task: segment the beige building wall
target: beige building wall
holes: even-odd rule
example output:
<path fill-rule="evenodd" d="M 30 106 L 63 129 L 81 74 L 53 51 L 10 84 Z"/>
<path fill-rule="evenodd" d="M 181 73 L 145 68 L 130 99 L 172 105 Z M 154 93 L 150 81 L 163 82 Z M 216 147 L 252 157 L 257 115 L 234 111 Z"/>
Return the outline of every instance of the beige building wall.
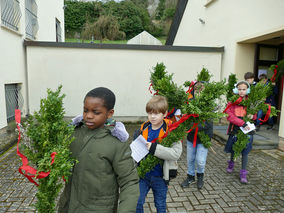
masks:
<path fill-rule="evenodd" d="M 176 36 L 174 41 L 174 45 L 207 46 L 224 46 L 224 52 L 220 74 L 222 78 L 227 78 L 230 73 L 235 73 L 238 79 L 243 79 L 244 73 L 249 72 L 254 72 L 255 49 L 256 43 L 275 38 L 280 36 L 284 37 L 284 15 L 283 11 L 284 7 L 284 0 L 278 0 L 269 1 L 265 0 L 237 0 L 189 0 Z M 284 134 L 284 114 L 282 112 L 280 122 L 279 134 L 282 138 Z M 282 109 L 283 111 L 283 102 Z"/>
<path fill-rule="evenodd" d="M 25 52 L 25 48 L 23 44 L 24 39 L 26 39 L 25 30 L 26 23 L 25 22 L 25 0 L 19 1 L 20 10 L 22 15 L 18 26 L 19 30 L 17 31 L 12 30 L 0 22 L 1 25 L 0 30 L 0 49 L 1 53 L 0 66 L 0 123 L 0 129 L 7 125 L 6 103 L 5 96 L 5 84 L 18 84 L 22 87 L 20 91 L 24 99 L 24 103 L 23 112 L 24 116 L 27 112 L 27 90 L 25 60 L 26 55 Z M 50 0 L 48 1 L 36 1 L 38 8 L 38 17 L 39 29 L 37 33 L 36 39 L 41 40 L 56 41 L 55 20 L 56 16 L 62 23 L 62 37 L 64 40 L 64 21 L 63 0 Z"/>
<path fill-rule="evenodd" d="M 40 41 L 56 41 L 56 20 L 57 18 L 60 23 L 62 35 L 62 41 L 65 41 L 64 28 L 64 0 L 52 0 L 44 1 L 40 0 L 42 1 L 37 1 L 38 7 L 39 30 L 39 31 L 37 35 L 37 40 Z"/>
<path fill-rule="evenodd" d="M 284 15 L 283 11 L 284 5 L 284 0 L 275 0 L 271 1 L 263 0 L 237 0 L 239 1 L 229 0 L 224 1 L 220 0 L 213 0 L 211 4 L 206 5 L 207 0 L 189 0 L 176 36 L 174 41 L 174 45 L 207 46 L 224 46 L 225 48 L 222 69 L 222 77 L 227 77 L 231 73 L 237 73 L 239 77 L 243 75 L 238 73 L 244 73 L 248 71 L 252 71 L 252 62 L 248 60 L 242 61 L 242 66 L 238 63 L 244 58 L 243 53 L 248 50 L 246 54 L 253 55 L 253 50 L 251 46 L 243 46 L 239 47 L 237 43 L 247 38 L 279 30 L 284 29 Z"/>
<path fill-rule="evenodd" d="M 174 73 L 173 79 L 178 85 L 182 85 L 186 80 L 195 80 L 198 71 L 199 73 L 203 66 L 209 69 L 214 75 L 216 81 L 220 80 L 218 75 L 221 65 L 222 53 L 174 51 L 142 50 L 104 49 L 69 48 L 59 47 L 49 47 L 27 46 L 29 93 L 29 100 L 31 113 L 39 109 L 40 98 L 45 97 L 47 88 L 56 89 L 60 83 L 63 85 L 63 91 L 66 95 L 64 107 L 65 105 L 66 116 L 74 116 L 82 113 L 83 109 L 83 99 L 86 93 L 93 88 L 101 86 L 110 88 L 116 94 L 117 100 L 115 110 L 115 115 L 128 120 L 139 119 L 139 116 L 145 116 L 145 106 L 151 95 L 148 89 L 150 84 L 149 80 L 152 69 L 157 63 L 164 62 L 169 73 Z"/>

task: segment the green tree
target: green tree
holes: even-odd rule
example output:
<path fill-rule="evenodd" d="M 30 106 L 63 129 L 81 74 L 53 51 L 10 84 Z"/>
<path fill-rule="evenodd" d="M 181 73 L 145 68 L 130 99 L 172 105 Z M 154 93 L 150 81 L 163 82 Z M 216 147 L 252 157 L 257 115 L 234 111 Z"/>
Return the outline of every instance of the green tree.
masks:
<path fill-rule="evenodd" d="M 113 40 L 120 39 L 124 39 L 125 37 L 125 33 L 121 31 L 119 31 L 119 25 L 117 19 L 113 16 L 100 16 L 98 20 L 96 22 L 92 23 L 86 23 L 84 28 L 82 32 L 82 38 L 84 39 L 88 39 L 92 38 L 93 35 L 94 37 L 94 38 L 102 41 L 104 39 Z"/>
<path fill-rule="evenodd" d="M 100 15 L 103 9 L 102 7 L 102 3 L 100 2 L 88 2 L 70 1 L 64 0 L 65 8 L 64 12 L 65 18 L 65 31 L 68 37 L 69 34 L 73 35 L 75 31 L 76 32 L 81 32 L 82 29 L 85 23 L 88 21 L 92 22 L 96 20 Z"/>
<path fill-rule="evenodd" d="M 37 199 L 36 206 L 37 212 L 42 213 L 51 213 L 55 212 L 56 206 L 56 199 L 63 185 L 62 176 L 66 181 L 71 174 L 71 170 L 74 165 L 75 160 L 71 158 L 71 153 L 69 150 L 69 146 L 73 139 L 72 135 L 74 127 L 70 126 L 68 122 L 64 120 L 64 116 L 63 99 L 66 95 L 60 95 L 62 85 L 54 92 L 48 89 L 48 93 L 47 98 L 41 100 L 40 105 L 40 110 L 31 115 L 24 125 L 23 135 L 24 141 L 24 153 L 35 167 L 36 167 L 38 172 L 50 172 L 48 176 L 38 180 L 39 185 L 38 190 L 36 195 Z M 51 166 L 51 154 L 56 152 L 53 164 Z"/>

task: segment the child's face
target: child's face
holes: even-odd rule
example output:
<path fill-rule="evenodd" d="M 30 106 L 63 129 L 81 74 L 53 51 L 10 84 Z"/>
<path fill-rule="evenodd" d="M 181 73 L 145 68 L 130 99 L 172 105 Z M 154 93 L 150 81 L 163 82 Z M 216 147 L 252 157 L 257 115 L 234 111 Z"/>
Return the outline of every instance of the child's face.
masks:
<path fill-rule="evenodd" d="M 238 93 L 240 97 L 244 97 L 246 95 L 248 87 L 246 84 L 240 84 L 236 87 L 238 88 Z"/>
<path fill-rule="evenodd" d="M 87 127 L 90 129 L 95 129 L 103 127 L 105 123 L 108 118 L 112 117 L 114 111 L 113 109 L 109 110 L 104 106 L 104 100 L 100 98 L 88 97 L 87 96 L 84 102 L 84 107 L 83 118 Z"/>
<path fill-rule="evenodd" d="M 199 82 L 200 83 L 196 83 L 194 86 L 194 96 L 199 96 L 202 91 L 203 91 L 205 87 L 204 84 Z"/>
<path fill-rule="evenodd" d="M 245 80 L 250 84 L 252 84 L 254 82 L 254 78 L 250 78 Z"/>
<path fill-rule="evenodd" d="M 149 112 L 148 114 L 148 118 L 151 123 L 153 127 L 160 127 L 162 125 L 164 117 L 165 117 L 167 113 L 164 114 L 162 113 Z"/>

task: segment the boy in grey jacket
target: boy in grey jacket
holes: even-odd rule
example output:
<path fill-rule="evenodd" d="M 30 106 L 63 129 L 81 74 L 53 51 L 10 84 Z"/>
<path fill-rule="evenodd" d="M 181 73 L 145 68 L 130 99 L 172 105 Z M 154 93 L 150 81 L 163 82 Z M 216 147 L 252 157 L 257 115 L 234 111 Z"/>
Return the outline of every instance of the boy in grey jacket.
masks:
<path fill-rule="evenodd" d="M 137 205 L 136 213 L 144 213 L 143 204 L 145 203 L 145 199 L 150 189 L 152 189 L 154 197 L 154 202 L 158 213 L 166 213 L 166 199 L 168 187 L 168 183 L 170 179 L 170 171 L 177 171 L 177 161 L 181 155 L 182 151 L 182 145 L 180 141 L 174 143 L 172 147 L 165 147 L 159 144 L 159 141 L 164 135 L 168 130 L 168 128 L 172 121 L 163 118 L 165 118 L 167 114 L 168 106 L 167 100 L 165 97 L 157 95 L 157 96 L 152 97 L 146 106 L 146 111 L 148 114 L 148 119 L 150 120 L 142 124 L 140 131 L 143 137 L 148 141 L 146 145 L 149 151 L 149 153 L 163 160 L 164 160 L 163 165 L 157 164 L 152 170 L 146 174 L 144 178 L 140 178 L 139 183 L 140 194 Z"/>

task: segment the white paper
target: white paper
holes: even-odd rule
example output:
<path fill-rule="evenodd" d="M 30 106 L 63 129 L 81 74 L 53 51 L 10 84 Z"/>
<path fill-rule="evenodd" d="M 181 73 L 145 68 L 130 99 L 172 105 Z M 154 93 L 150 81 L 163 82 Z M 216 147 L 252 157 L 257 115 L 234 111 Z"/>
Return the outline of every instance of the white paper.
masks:
<path fill-rule="evenodd" d="M 248 130 L 246 130 L 242 127 L 239 128 L 244 132 L 242 133 L 246 134 L 252 131 L 253 129 L 254 131 L 256 127 L 255 126 L 253 123 L 248 122 L 246 123 L 250 129 Z"/>
<path fill-rule="evenodd" d="M 137 163 L 145 157 L 149 152 L 147 148 L 146 143 L 147 142 L 142 135 L 139 135 L 130 145 L 131 151 L 132 149 L 132 153 L 131 155 L 132 157 Z"/>

